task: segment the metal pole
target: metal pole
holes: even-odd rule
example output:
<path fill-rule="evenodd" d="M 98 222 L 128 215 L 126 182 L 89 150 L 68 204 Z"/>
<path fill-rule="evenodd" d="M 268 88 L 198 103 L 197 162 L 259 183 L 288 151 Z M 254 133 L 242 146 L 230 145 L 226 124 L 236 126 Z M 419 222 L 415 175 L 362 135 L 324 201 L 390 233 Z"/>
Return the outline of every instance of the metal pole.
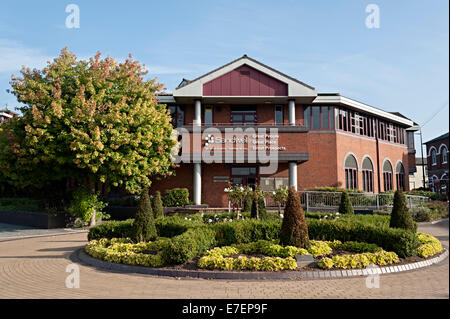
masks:
<path fill-rule="evenodd" d="M 422 135 L 421 126 L 420 128 L 420 136 L 421 152 L 422 169 L 423 177 L 423 185 L 424 189 L 426 187 L 425 180 L 425 170 L 424 165 L 423 148 Z"/>
<path fill-rule="evenodd" d="M 309 194 L 310 193 L 306 192 L 306 210 L 308 213 L 309 209 Z"/>

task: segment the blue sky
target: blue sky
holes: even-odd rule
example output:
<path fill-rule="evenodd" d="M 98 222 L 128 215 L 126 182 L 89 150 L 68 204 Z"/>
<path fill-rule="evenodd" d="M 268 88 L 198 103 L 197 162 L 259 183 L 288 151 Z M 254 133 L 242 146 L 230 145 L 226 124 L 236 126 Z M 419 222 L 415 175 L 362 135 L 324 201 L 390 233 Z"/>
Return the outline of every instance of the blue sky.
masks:
<path fill-rule="evenodd" d="M 11 75 L 18 74 L 21 65 L 43 68 L 46 61 L 56 56 L 63 47 L 68 46 L 78 57 L 87 58 L 98 52 L 122 60 L 132 53 L 134 57 L 148 66 L 151 77 L 157 77 L 171 91 L 184 78 L 192 79 L 245 54 L 306 83 L 314 87 L 320 92 L 336 92 L 388 111 L 398 111 L 422 125 L 435 115 L 423 128 L 424 141 L 449 131 L 449 15 L 449 0 L 369 1 L 354 0 L 326 1 L 267 1 L 263 0 L 247 1 L 195 1 L 134 1 L 79 1 L 27 1 L 15 0 L 3 5 L 0 14 L 0 108 L 7 104 L 11 109 L 18 105 L 13 95 L 6 93 Z M 378 4 L 380 11 L 380 29 L 368 29 L 365 24 L 367 4 Z M 66 6 L 73 3 L 80 7 L 80 29 L 66 29 Z"/>

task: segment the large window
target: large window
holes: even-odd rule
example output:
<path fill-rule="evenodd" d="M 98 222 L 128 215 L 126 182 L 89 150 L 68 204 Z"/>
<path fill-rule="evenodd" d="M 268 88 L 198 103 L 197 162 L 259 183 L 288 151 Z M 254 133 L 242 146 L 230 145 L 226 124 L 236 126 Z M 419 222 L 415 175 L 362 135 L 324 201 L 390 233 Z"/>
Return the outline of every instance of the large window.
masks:
<path fill-rule="evenodd" d="M 283 107 L 282 105 L 278 105 L 276 106 L 275 107 L 275 124 L 280 125 L 282 125 L 284 121 L 283 112 Z"/>
<path fill-rule="evenodd" d="M 362 168 L 363 186 L 363 190 L 366 192 L 373 192 L 373 166 L 372 162 L 369 158 L 365 158 L 362 163 Z"/>
<path fill-rule="evenodd" d="M 241 107 L 237 106 L 233 106 L 231 109 L 231 123 L 236 124 L 253 124 L 257 123 L 256 111 L 256 107 L 252 106 L 243 106 Z"/>
<path fill-rule="evenodd" d="M 204 111 L 204 124 L 207 125 L 212 125 L 213 123 L 213 110 L 212 106 L 205 106 Z"/>
<path fill-rule="evenodd" d="M 171 121 L 174 128 L 176 128 L 180 127 L 184 125 L 184 112 L 181 106 L 170 106 L 168 107 L 172 118 L 172 121 Z"/>
<path fill-rule="evenodd" d="M 357 166 L 357 162 L 354 156 L 350 155 L 348 155 L 345 161 L 344 168 L 345 166 L 345 170 L 346 188 L 349 189 L 356 189 L 358 188 L 357 181 L 357 174 L 358 170 Z"/>
<path fill-rule="evenodd" d="M 393 169 L 391 163 L 387 160 L 386 160 L 383 165 L 383 175 L 384 187 L 384 191 L 389 191 L 393 190 Z"/>
<path fill-rule="evenodd" d="M 441 145 L 440 149 L 441 157 L 441 162 L 442 164 L 446 164 L 447 162 L 448 150 L 446 146 L 445 145 Z"/>
<path fill-rule="evenodd" d="M 304 125 L 314 130 L 323 129 L 334 129 L 335 125 L 334 124 L 335 119 L 334 118 L 334 107 L 330 106 L 307 106 L 304 110 Z"/>
<path fill-rule="evenodd" d="M 409 149 L 413 149 L 415 148 L 414 145 L 414 132 L 408 131 L 407 134 L 407 145 Z"/>
<path fill-rule="evenodd" d="M 257 168 L 255 167 L 232 167 L 231 170 L 231 178 L 232 184 L 237 185 L 249 186 L 253 189 L 254 189 L 257 182 Z"/>
<path fill-rule="evenodd" d="M 396 182 L 397 190 L 405 190 L 405 170 L 403 164 L 400 162 L 399 162 L 396 167 Z"/>
<path fill-rule="evenodd" d="M 432 165 L 436 165 L 437 164 L 437 160 L 436 151 L 435 149 L 432 149 L 431 153 L 431 157 Z"/>

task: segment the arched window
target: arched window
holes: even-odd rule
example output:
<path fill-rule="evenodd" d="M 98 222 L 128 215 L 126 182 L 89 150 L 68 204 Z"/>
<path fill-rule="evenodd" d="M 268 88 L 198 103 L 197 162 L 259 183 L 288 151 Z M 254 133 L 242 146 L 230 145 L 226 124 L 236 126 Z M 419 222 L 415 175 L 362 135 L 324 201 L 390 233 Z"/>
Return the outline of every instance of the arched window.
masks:
<path fill-rule="evenodd" d="M 391 163 L 387 160 L 386 160 L 383 165 L 383 173 L 384 187 L 384 191 L 388 191 L 393 190 L 393 171 Z"/>
<path fill-rule="evenodd" d="M 400 190 L 405 190 L 405 170 L 403 164 L 400 162 L 398 162 L 396 168 L 396 182 L 397 190 L 402 189 Z"/>
<path fill-rule="evenodd" d="M 439 181 L 439 178 L 437 176 L 433 175 L 429 180 L 430 184 L 430 189 L 434 192 L 436 192 L 438 190 L 437 185 Z"/>
<path fill-rule="evenodd" d="M 437 164 L 436 151 L 434 148 L 431 152 L 431 155 L 432 165 L 436 165 Z"/>
<path fill-rule="evenodd" d="M 363 161 L 362 164 L 362 168 L 363 186 L 363 190 L 366 192 L 373 192 L 373 165 L 370 159 L 366 157 Z"/>
<path fill-rule="evenodd" d="M 443 143 L 440 148 L 441 158 L 441 163 L 443 164 L 447 163 L 448 148 L 447 150 L 447 148 Z"/>
<path fill-rule="evenodd" d="M 350 155 L 346 157 L 345 164 L 344 163 L 345 170 L 346 188 L 349 189 L 356 189 L 358 188 L 357 183 L 357 173 L 358 169 L 357 166 L 357 162 L 354 156 Z"/>

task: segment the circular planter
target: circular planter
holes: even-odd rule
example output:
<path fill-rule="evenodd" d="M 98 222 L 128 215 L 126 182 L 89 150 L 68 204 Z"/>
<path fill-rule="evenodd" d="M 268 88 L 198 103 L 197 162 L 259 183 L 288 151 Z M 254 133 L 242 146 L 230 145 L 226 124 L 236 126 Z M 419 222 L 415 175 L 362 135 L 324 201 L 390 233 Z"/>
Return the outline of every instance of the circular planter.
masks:
<path fill-rule="evenodd" d="M 160 276 L 177 277 L 185 277 L 207 279 L 238 279 L 242 280 L 279 279 L 301 279 L 305 280 L 345 278 L 381 274 L 379 275 L 408 271 L 423 268 L 440 262 L 448 257 L 448 250 L 444 248 L 444 251 L 438 256 L 423 261 L 400 265 L 387 266 L 375 268 L 340 270 L 293 271 L 266 272 L 258 271 L 227 271 L 195 270 L 170 269 L 164 268 L 151 268 L 147 267 L 112 263 L 91 257 L 81 248 L 76 253 L 79 260 L 89 265 L 96 267 L 124 273 L 136 273 Z"/>

